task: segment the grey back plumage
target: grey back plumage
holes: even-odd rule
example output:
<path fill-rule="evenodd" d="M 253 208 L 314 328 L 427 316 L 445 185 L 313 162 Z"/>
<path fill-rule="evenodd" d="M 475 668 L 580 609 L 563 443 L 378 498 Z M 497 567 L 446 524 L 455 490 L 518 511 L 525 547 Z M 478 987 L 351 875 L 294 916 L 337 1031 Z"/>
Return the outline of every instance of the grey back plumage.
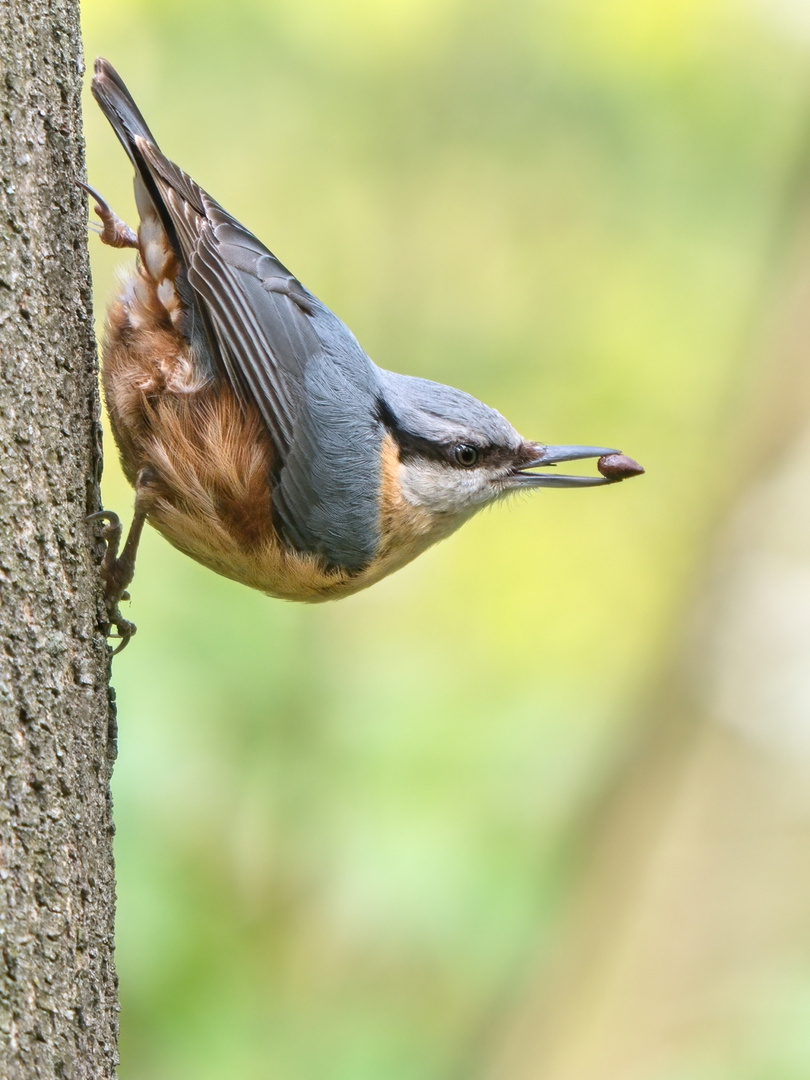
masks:
<path fill-rule="evenodd" d="M 374 559 L 380 544 L 379 526 L 383 427 L 378 417 L 379 373 L 346 326 L 330 311 L 318 303 L 312 320 L 320 339 L 321 351 L 307 364 L 294 444 L 290 447 L 273 496 L 278 523 L 296 549 L 321 555 L 328 563 L 349 570 L 361 570 Z"/>

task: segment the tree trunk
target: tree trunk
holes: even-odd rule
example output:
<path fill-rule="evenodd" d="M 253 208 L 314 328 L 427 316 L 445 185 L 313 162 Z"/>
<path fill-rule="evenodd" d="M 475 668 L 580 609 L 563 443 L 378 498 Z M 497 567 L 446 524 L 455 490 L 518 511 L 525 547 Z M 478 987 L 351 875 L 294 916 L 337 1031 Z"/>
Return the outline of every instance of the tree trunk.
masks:
<path fill-rule="evenodd" d="M 116 980 L 113 962 L 114 883 L 109 779 L 115 751 L 114 716 L 108 687 L 109 651 L 100 628 L 99 545 L 85 516 L 98 508 L 100 460 L 97 383 L 83 197 L 74 180 L 84 173 L 80 105 L 82 65 L 78 5 L 74 0 L 0 0 L 0 81 L 3 115 L 0 141 L 0 639 L 0 1056 L 0 1076 L 9 1080 L 108 1078 L 115 1076 L 117 1023 Z"/>

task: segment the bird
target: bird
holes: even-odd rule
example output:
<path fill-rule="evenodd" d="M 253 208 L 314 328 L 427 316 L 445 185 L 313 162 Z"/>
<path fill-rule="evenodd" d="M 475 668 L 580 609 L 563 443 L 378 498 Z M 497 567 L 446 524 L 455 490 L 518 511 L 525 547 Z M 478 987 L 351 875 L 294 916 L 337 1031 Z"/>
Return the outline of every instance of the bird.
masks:
<path fill-rule="evenodd" d="M 106 509 L 90 517 L 102 523 L 106 549 L 101 566 L 111 636 L 120 637 L 119 652 L 136 629 L 119 611 L 133 577 L 138 544 L 147 521 L 177 549 L 220 574 L 277 598 L 313 602 L 345 597 L 386 577 L 456 530 L 476 512 L 510 494 L 539 488 L 605 486 L 645 471 L 620 451 L 603 447 L 547 444 L 524 439 L 500 413 L 458 388 L 377 367 L 345 324 L 288 270 L 271 251 L 161 151 L 132 96 L 111 63 L 96 60 L 91 91 L 134 167 L 134 191 L 139 220 L 137 232 L 124 223 L 95 189 L 79 181 L 93 201 L 102 243 L 137 250 L 138 258 L 109 305 L 102 345 L 102 383 L 110 424 L 125 475 L 135 490 L 134 517 L 123 549 L 121 519 Z M 599 476 L 566 476 L 543 470 L 563 462 L 598 457 Z"/>

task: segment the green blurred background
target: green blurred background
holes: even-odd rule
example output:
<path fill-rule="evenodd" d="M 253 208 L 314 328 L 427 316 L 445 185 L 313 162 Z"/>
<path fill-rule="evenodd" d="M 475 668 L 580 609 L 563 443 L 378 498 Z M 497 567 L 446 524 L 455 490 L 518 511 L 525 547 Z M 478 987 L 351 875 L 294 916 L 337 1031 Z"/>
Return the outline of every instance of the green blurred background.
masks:
<path fill-rule="evenodd" d="M 127 81 L 164 150 L 260 237 L 346 322 L 381 366 L 458 385 L 498 408 L 532 439 L 617 445 L 647 466 L 648 477 L 609 490 L 544 492 L 486 513 L 393 578 L 341 603 L 308 608 L 270 600 L 202 570 L 148 531 L 129 609 L 139 635 L 113 668 L 120 713 L 120 754 L 114 777 L 119 887 L 117 959 L 122 993 L 122 1080 L 439 1080 L 536 1075 L 499 1062 L 498 1048 L 529 989 L 547 977 L 585 871 L 582 854 L 623 771 L 678 651 L 714 532 L 758 455 L 740 455 L 740 428 L 757 393 L 758 342 L 774 308 L 786 236 L 790 236 L 810 101 L 806 12 L 788 0 L 477 0 L 307 0 L 275 5 L 267 0 L 84 0 L 86 57 L 107 56 Z M 602 1076 L 670 1079 L 810 1076 L 810 1038 L 787 1064 L 774 1058 L 780 1019 L 751 1012 L 763 1036 L 744 1064 L 699 1040 Z M 131 167 L 88 94 L 86 113 L 89 179 L 132 222 Z M 125 253 L 107 251 L 91 237 L 99 321 Z M 132 501 L 107 438 L 104 505 L 126 513 Z M 810 1033 L 810 975 L 803 973 L 789 1004 Z"/>

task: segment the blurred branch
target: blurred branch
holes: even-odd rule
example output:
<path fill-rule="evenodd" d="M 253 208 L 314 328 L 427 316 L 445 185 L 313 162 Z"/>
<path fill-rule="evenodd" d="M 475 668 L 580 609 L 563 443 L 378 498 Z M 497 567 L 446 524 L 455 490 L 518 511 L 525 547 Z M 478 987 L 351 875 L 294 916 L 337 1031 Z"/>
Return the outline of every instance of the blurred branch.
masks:
<path fill-rule="evenodd" d="M 763 288 L 753 352 L 757 362 L 741 424 L 733 436 L 727 507 L 688 627 L 687 642 L 644 717 L 636 745 L 590 824 L 579 877 L 551 964 L 544 965 L 502 1026 L 480 1075 L 490 1080 L 651 1080 L 663 1075 L 783 1075 L 780 1055 L 789 1055 L 790 1003 L 797 984 L 810 979 L 803 957 L 810 926 L 810 664 L 810 517 L 804 510 L 810 483 L 810 155 L 804 146 L 786 195 L 775 248 L 783 254 L 775 287 Z"/>
<path fill-rule="evenodd" d="M 98 403 L 84 204 L 74 178 L 83 175 L 80 94 L 82 67 L 78 4 L 75 0 L 0 0 L 0 63 L 4 122 L 0 131 L 0 441 L 2 447 L 0 533 L 0 785 L 0 1074 L 9 1080 L 104 1079 L 114 1075 L 117 1058 L 117 989 L 113 961 L 114 889 L 109 781 L 114 751 L 113 723 L 108 690 L 109 652 L 100 629 L 98 562 L 86 514 L 98 508 L 99 437 Z"/>

